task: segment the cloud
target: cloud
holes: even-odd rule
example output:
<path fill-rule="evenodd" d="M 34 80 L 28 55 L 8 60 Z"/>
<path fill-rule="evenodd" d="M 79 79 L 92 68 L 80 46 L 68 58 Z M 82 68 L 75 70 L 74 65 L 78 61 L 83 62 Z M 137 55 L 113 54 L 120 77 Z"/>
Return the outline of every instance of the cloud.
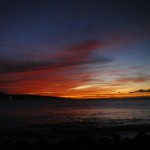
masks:
<path fill-rule="evenodd" d="M 122 83 L 134 82 L 133 83 L 145 82 L 149 80 L 150 80 L 150 77 L 148 76 L 146 77 L 137 77 L 133 78 L 135 77 L 129 78 L 122 78 L 117 80 L 117 82 Z"/>
<path fill-rule="evenodd" d="M 101 55 L 94 55 L 95 50 L 102 49 L 103 45 L 100 41 L 96 40 L 87 40 L 85 41 L 81 41 L 77 42 L 65 47 L 62 47 L 53 52 L 51 48 L 49 54 L 47 51 L 39 54 L 31 60 L 32 50 L 28 55 L 24 55 L 24 58 L 17 55 L 12 58 L 8 59 L 10 57 L 4 57 L 0 56 L 0 89 L 8 92 L 9 93 L 34 93 L 51 92 L 55 95 L 60 96 L 64 95 L 67 91 L 71 94 L 71 90 L 67 90 L 77 87 L 80 89 L 84 88 L 85 90 L 88 87 L 79 87 L 83 84 L 84 86 L 87 82 L 91 81 L 95 73 L 91 73 L 88 69 L 88 65 L 93 63 L 100 64 L 99 67 L 104 64 L 110 63 L 114 60 L 108 57 L 104 57 Z M 31 49 L 27 50 L 28 51 Z M 76 91 L 78 90 L 73 90 Z"/>
<path fill-rule="evenodd" d="M 137 27 L 135 29 L 134 25 L 133 27 L 128 27 L 123 31 L 126 31 L 122 33 L 117 31 L 118 30 L 112 31 L 107 31 L 101 34 L 101 36 L 102 34 L 104 39 L 105 37 L 105 41 L 104 42 L 106 50 L 111 51 L 109 50 L 119 51 L 124 48 L 131 53 L 131 51 L 129 47 L 129 46 L 133 46 L 138 44 L 142 44 L 144 42 L 148 41 L 150 37 L 150 30 L 149 26 L 145 26 Z M 96 33 L 98 33 L 97 30 Z M 139 35 L 141 36 L 138 36 Z M 134 49 L 133 50 L 134 52 Z"/>
<path fill-rule="evenodd" d="M 53 55 L 49 55 L 48 59 L 43 59 L 32 60 L 28 60 L 28 56 L 26 59 L 22 60 L 15 58 L 17 59 L 10 59 L 0 58 L 0 73 L 15 72 L 30 71 L 37 70 L 50 69 L 48 70 L 54 69 L 65 68 L 65 69 L 74 67 L 78 67 L 85 64 L 96 63 L 107 63 L 112 61 L 112 59 L 110 58 L 105 57 L 101 56 L 97 57 L 93 57 L 92 54 L 95 50 L 102 47 L 103 45 L 100 41 L 94 40 L 87 40 L 85 41 L 80 41 L 69 46 L 65 49 L 58 52 Z M 42 57 L 43 54 L 41 54 L 41 59 Z"/>
<path fill-rule="evenodd" d="M 146 90 L 142 89 L 138 89 L 140 90 L 133 91 L 129 93 L 139 93 L 150 92 L 150 89 L 144 89 Z"/>
<path fill-rule="evenodd" d="M 44 69 L 46 69 L 50 64 L 50 62 L 43 62 L 45 61 L 41 62 L 37 62 L 31 61 L 27 62 L 23 61 L 25 62 L 14 60 L 2 60 L 1 58 L 0 63 L 0 73 L 15 72 L 30 71 Z"/>
<path fill-rule="evenodd" d="M 90 88 L 94 86 L 91 85 L 81 85 L 83 86 L 78 86 L 71 89 L 75 90 L 80 90 Z"/>

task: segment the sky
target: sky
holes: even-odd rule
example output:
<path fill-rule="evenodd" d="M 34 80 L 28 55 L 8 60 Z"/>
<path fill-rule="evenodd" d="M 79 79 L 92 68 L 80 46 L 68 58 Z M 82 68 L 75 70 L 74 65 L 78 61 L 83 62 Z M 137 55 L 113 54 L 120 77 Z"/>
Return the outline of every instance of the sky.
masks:
<path fill-rule="evenodd" d="M 80 98 L 94 98 L 123 97 L 150 96 L 150 18 L 150 2 L 147 0 L 0 0 L 0 91 L 13 94 L 30 94 Z"/>

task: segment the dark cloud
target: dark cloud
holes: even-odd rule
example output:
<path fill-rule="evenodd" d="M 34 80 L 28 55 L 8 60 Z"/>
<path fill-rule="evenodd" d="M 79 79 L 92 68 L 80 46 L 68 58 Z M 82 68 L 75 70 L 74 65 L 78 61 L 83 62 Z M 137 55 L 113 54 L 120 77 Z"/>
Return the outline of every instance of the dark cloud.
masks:
<path fill-rule="evenodd" d="M 101 56 L 97 57 L 91 57 L 92 53 L 97 49 L 102 47 L 102 43 L 96 40 L 89 40 L 85 41 L 81 41 L 72 45 L 68 46 L 66 50 L 61 51 L 54 56 L 53 55 L 49 56 L 49 59 L 36 61 L 28 61 L 28 58 L 26 58 L 26 61 L 10 59 L 0 59 L 0 73 L 9 72 L 14 72 L 29 71 L 46 69 L 50 69 L 67 68 L 71 69 L 71 67 L 78 67 L 81 65 L 93 63 L 107 63 L 112 61 L 112 59 L 110 58 L 105 57 Z"/>
<path fill-rule="evenodd" d="M 129 92 L 132 93 L 139 93 L 150 92 L 150 89 L 140 89 L 135 91 Z"/>

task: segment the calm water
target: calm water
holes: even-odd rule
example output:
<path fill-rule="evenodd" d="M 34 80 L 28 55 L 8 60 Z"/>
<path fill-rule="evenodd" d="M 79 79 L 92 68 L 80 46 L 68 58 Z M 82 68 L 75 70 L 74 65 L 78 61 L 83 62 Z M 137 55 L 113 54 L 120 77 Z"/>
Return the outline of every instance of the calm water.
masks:
<path fill-rule="evenodd" d="M 114 132 L 120 134 L 124 136 L 133 134 L 143 130 L 150 134 L 150 100 L 146 99 L 139 99 L 135 100 L 131 99 L 125 100 L 115 100 L 79 101 L 65 101 L 33 100 L 7 101 L 1 100 L 0 103 L 0 139 L 12 139 L 16 140 L 20 139 L 35 140 L 42 139 L 47 139 L 51 141 L 58 141 L 68 137 L 75 137 L 79 136 L 83 134 L 88 134 L 95 137 L 108 135 Z"/>

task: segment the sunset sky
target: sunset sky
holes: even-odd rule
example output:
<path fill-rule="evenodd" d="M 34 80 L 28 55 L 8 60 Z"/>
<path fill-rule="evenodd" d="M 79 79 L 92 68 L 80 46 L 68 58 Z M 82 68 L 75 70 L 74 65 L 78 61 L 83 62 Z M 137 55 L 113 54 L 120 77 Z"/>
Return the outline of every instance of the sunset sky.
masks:
<path fill-rule="evenodd" d="M 7 93 L 28 94 L 33 94 L 55 96 L 81 98 L 115 97 L 150 96 L 150 9 L 150 2 L 143 0 L 57 0 L 0 0 L 0 90 Z"/>

